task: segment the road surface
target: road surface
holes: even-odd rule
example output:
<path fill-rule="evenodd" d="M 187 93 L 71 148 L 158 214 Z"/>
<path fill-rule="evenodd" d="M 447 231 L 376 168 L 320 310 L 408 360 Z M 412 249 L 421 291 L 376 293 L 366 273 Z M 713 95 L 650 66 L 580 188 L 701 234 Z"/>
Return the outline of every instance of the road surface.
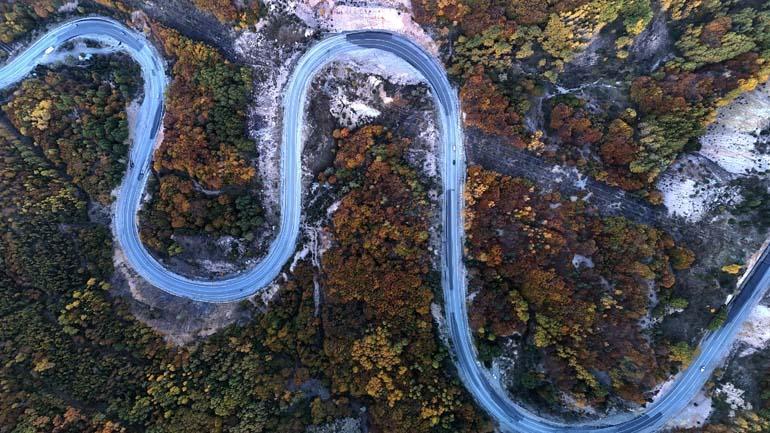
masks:
<path fill-rule="evenodd" d="M 301 217 L 301 150 L 307 90 L 316 72 L 342 54 L 359 50 L 380 50 L 396 55 L 408 63 L 427 81 L 436 103 L 441 133 L 443 197 L 442 204 L 442 280 L 448 329 L 460 377 L 480 405 L 508 432 L 650 432 L 658 430 L 665 422 L 678 414 L 701 388 L 730 346 L 742 324 L 763 295 L 770 282 L 770 262 L 764 255 L 748 279 L 741 294 L 733 301 L 726 325 L 703 340 L 692 367 L 680 374 L 668 392 L 642 411 L 592 423 L 567 425 L 541 418 L 512 402 L 478 363 L 467 317 L 465 270 L 462 259 L 463 232 L 462 209 L 466 165 L 458 99 L 440 62 L 405 37 L 382 31 L 363 31 L 330 35 L 310 48 L 297 63 L 284 96 L 283 130 L 281 154 L 280 229 L 264 260 L 251 269 L 226 279 L 208 280 L 191 279 L 171 272 L 152 257 L 140 241 L 137 216 L 162 118 L 166 78 L 161 56 L 143 36 L 110 19 L 91 17 L 64 23 L 52 29 L 0 69 L 0 88 L 5 88 L 22 79 L 56 47 L 75 37 L 107 37 L 117 40 L 140 65 L 144 81 L 144 97 L 137 118 L 129 168 L 120 189 L 114 215 L 114 234 L 134 269 L 150 283 L 174 295 L 207 302 L 228 302 L 243 299 L 263 289 L 275 279 L 295 251 Z"/>

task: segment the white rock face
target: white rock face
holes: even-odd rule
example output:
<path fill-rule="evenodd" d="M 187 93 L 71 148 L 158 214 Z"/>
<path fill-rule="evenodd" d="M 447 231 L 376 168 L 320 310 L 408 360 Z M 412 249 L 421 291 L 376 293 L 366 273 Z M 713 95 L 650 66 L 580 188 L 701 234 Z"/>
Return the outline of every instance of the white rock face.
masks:
<path fill-rule="evenodd" d="M 759 144 L 767 145 L 768 138 L 760 133 L 770 128 L 770 85 L 766 84 L 739 97 L 730 104 L 719 109 L 717 119 L 707 130 L 700 140 L 702 147 L 699 152 L 682 157 L 663 174 L 658 182 L 658 188 L 663 194 L 663 198 L 670 215 L 683 217 L 692 222 L 700 221 L 708 211 L 718 204 L 735 203 L 738 198 L 737 191 L 727 185 L 728 180 L 754 172 L 762 172 L 770 169 L 770 153 L 763 151 Z"/>
<path fill-rule="evenodd" d="M 736 387 L 734 384 L 729 382 L 722 385 L 716 392 L 716 394 L 720 395 L 724 398 L 726 403 L 730 406 L 730 411 L 729 416 L 733 418 L 738 410 L 751 410 L 752 406 L 751 403 L 745 401 L 743 397 L 745 393 L 745 391 Z"/>
<path fill-rule="evenodd" d="M 770 155 L 758 152 L 755 146 L 758 140 L 757 134 L 764 129 L 770 127 L 770 87 L 766 84 L 753 91 L 743 95 L 727 106 L 720 109 L 717 120 L 713 125 L 708 128 L 707 132 L 701 139 L 702 148 L 700 153 L 718 164 L 729 172 L 737 174 L 744 174 L 753 169 L 759 171 L 770 169 Z"/>
<path fill-rule="evenodd" d="M 582 256 L 584 255 L 575 254 L 572 260 L 572 264 L 575 269 L 580 269 L 581 267 L 585 267 L 590 269 L 594 267 L 594 263 L 590 257 Z"/>
<path fill-rule="evenodd" d="M 346 98 L 343 92 L 340 91 L 332 101 L 330 110 L 335 117 L 339 116 L 349 120 L 342 125 L 350 128 L 354 128 L 363 124 L 379 116 L 381 112 L 360 101 L 351 101 Z"/>
<path fill-rule="evenodd" d="M 422 166 L 423 173 L 429 177 L 435 177 L 439 175 L 438 171 L 439 161 L 438 157 L 440 150 L 438 145 L 439 141 L 438 134 L 439 133 L 434 122 L 428 122 L 415 141 L 424 143 L 423 149 L 418 149 L 413 146 L 407 149 L 407 159 L 415 166 Z M 431 200 L 435 199 L 433 196 Z"/>
<path fill-rule="evenodd" d="M 381 0 L 369 6 L 354 6 L 346 4 L 342 1 L 326 0 L 300 0 L 295 3 L 293 12 L 310 27 L 336 32 L 353 30 L 370 29 L 390 30 L 407 36 L 430 52 L 436 55 L 438 51 L 434 42 L 412 18 L 411 2 L 407 0 Z"/>
<path fill-rule="evenodd" d="M 363 49 L 361 50 L 348 53 L 340 57 L 340 62 L 352 62 L 356 67 L 356 71 L 360 73 L 375 75 L 381 77 L 394 84 L 401 85 L 412 85 L 425 82 L 423 77 L 410 65 L 402 59 L 392 54 L 384 52 Z"/>
<path fill-rule="evenodd" d="M 351 418 L 337 419 L 334 422 L 318 426 L 310 426 L 306 429 L 306 433 L 361 433 L 361 428 L 360 423 L 357 419 Z"/>
<path fill-rule="evenodd" d="M 770 308 L 763 305 L 759 305 L 753 309 L 747 321 L 743 325 L 736 342 L 738 347 L 742 348 L 738 355 L 740 357 L 746 356 L 768 347 L 768 342 L 770 342 Z"/>
<path fill-rule="evenodd" d="M 73 12 L 77 9 L 79 2 L 76 0 L 72 1 L 69 1 L 61 5 L 57 11 L 59 13 L 66 13 Z"/>
<path fill-rule="evenodd" d="M 262 33 L 244 32 L 235 42 L 235 51 L 254 64 L 262 71 L 269 71 L 263 80 L 256 82 L 253 94 L 255 98 L 249 108 L 249 117 L 252 121 L 249 126 L 251 137 L 255 140 L 258 157 L 257 169 L 263 182 L 261 186 L 262 202 L 265 209 L 268 222 L 278 221 L 280 190 L 280 144 L 283 89 L 290 75 L 293 62 L 301 53 L 283 51 L 272 40 L 268 40 Z M 268 63 L 259 55 L 263 53 L 275 53 L 279 64 Z M 255 117 L 263 120 L 258 126 L 253 124 Z"/>
<path fill-rule="evenodd" d="M 689 404 L 677 417 L 666 424 L 666 428 L 673 429 L 677 428 L 686 429 L 695 429 L 704 426 L 712 411 L 712 400 L 701 390 Z"/>
<path fill-rule="evenodd" d="M 700 220 L 708 208 L 707 204 L 709 192 L 696 188 L 695 181 L 691 179 L 674 177 L 673 176 L 661 180 L 658 186 L 663 194 L 663 201 L 670 215 L 685 217 L 689 221 L 694 222 Z"/>
<path fill-rule="evenodd" d="M 692 156 L 685 156 L 662 174 L 656 185 L 663 195 L 663 203 L 667 208 L 669 215 L 683 217 L 690 222 L 696 222 L 701 220 L 709 210 L 720 204 L 725 204 L 738 200 L 736 188 L 729 187 L 723 180 L 714 178 L 702 165 L 704 161 L 702 157 Z"/>

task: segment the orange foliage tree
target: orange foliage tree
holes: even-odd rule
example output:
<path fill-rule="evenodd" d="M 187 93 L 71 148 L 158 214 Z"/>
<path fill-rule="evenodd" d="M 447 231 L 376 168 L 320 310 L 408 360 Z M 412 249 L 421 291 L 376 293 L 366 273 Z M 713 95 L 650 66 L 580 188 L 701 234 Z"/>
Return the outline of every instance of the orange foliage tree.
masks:
<path fill-rule="evenodd" d="M 501 94 L 492 81 L 485 75 L 483 67 L 477 66 L 465 82 L 460 91 L 460 97 L 465 115 L 465 125 L 478 128 L 484 132 L 510 138 L 514 146 L 522 148 L 525 144 L 521 136 L 523 128 L 521 118 L 511 106 L 508 98 Z"/>
<path fill-rule="evenodd" d="M 248 0 L 244 1 L 240 0 L 194 0 L 194 4 L 199 8 L 214 15 L 221 23 L 230 23 L 238 21 L 245 24 L 250 24 L 256 21 L 259 15 L 260 9 L 260 2 L 257 0 Z"/>

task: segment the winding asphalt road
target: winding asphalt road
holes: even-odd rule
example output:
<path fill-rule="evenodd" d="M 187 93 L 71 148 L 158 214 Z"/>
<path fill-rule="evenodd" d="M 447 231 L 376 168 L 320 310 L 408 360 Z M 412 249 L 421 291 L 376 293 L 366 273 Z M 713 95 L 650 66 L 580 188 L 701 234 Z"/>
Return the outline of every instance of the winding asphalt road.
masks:
<path fill-rule="evenodd" d="M 443 261 L 442 278 L 449 333 L 460 377 L 481 406 L 497 421 L 502 430 L 513 432 L 654 432 L 678 414 L 702 387 L 728 350 L 742 324 L 762 297 L 770 283 L 770 261 L 765 253 L 747 278 L 740 295 L 733 301 L 726 325 L 703 339 L 692 366 L 677 377 L 670 390 L 643 411 L 587 424 L 567 425 L 544 419 L 510 401 L 477 361 L 466 310 L 466 275 L 462 260 L 463 230 L 462 214 L 465 162 L 459 102 L 440 62 L 405 37 L 382 31 L 364 31 L 331 35 L 312 46 L 297 63 L 284 97 L 283 130 L 281 156 L 281 219 L 280 230 L 265 259 L 253 268 L 230 278 L 215 280 L 196 280 L 172 273 L 152 257 L 139 240 L 137 213 L 146 184 L 152 155 L 162 120 L 166 78 L 161 57 L 145 37 L 110 19 L 92 17 L 67 22 L 52 29 L 0 69 L 0 88 L 5 88 L 22 79 L 44 60 L 50 47 L 57 47 L 75 37 L 108 37 L 120 42 L 128 53 L 140 64 L 144 81 L 144 98 L 137 117 L 129 167 L 115 205 L 114 234 L 134 269 L 150 283 L 174 295 L 207 302 L 227 302 L 243 299 L 262 289 L 272 282 L 295 251 L 301 216 L 301 150 L 307 90 L 316 72 L 342 54 L 359 50 L 377 50 L 394 54 L 411 65 L 428 82 L 436 103 L 441 133 L 444 196 L 442 202 Z"/>

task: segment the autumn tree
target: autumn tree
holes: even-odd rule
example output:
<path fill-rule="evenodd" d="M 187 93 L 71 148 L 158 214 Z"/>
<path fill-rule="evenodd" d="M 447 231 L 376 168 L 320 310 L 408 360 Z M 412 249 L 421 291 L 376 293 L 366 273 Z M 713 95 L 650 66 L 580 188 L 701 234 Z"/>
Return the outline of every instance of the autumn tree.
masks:
<path fill-rule="evenodd" d="M 474 69 L 473 73 L 467 80 L 460 91 L 460 97 L 465 113 L 465 123 L 469 126 L 478 128 L 484 132 L 510 138 L 515 147 L 525 147 L 525 142 L 521 136 L 522 130 L 521 118 L 510 105 L 510 101 L 503 95 L 501 95 L 490 79 L 485 74 L 483 67 L 479 66 Z"/>
<path fill-rule="evenodd" d="M 193 0 L 196 7 L 214 15 L 221 23 L 237 23 L 242 26 L 246 26 L 255 23 L 259 17 L 260 9 L 260 2 L 257 0 L 237 1 L 231 0 Z"/>

